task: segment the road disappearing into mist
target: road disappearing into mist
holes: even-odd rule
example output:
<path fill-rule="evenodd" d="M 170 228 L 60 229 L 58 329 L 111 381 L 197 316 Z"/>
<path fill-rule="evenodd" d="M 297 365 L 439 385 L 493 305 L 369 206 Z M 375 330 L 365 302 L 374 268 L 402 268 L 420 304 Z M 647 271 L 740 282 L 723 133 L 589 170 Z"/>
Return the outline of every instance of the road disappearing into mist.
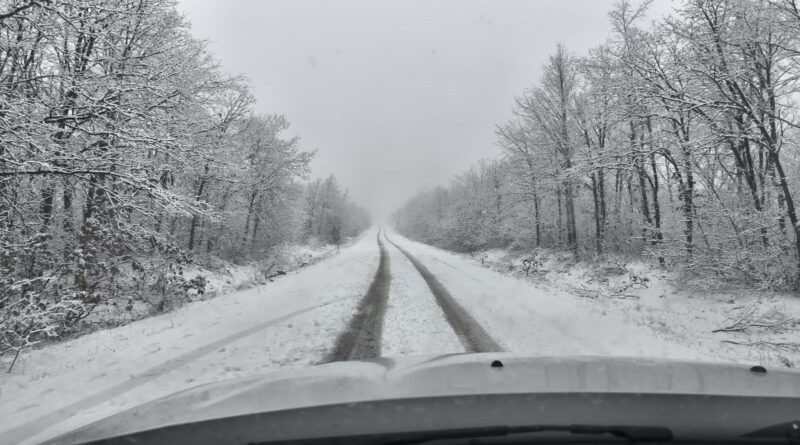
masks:
<path fill-rule="evenodd" d="M 327 260 L 285 275 L 275 282 L 193 303 L 173 312 L 31 351 L 3 382 L 2 395 L 7 402 L 0 404 L 0 443 L 36 443 L 149 400 L 201 384 L 229 378 L 258 376 L 276 368 L 299 367 L 334 361 L 369 359 L 395 355 L 509 351 L 545 355 L 629 355 L 701 359 L 701 354 L 653 336 L 651 331 L 592 314 L 568 299 L 554 298 L 552 291 L 486 269 L 464 257 L 409 240 L 393 232 L 374 228 Z"/>

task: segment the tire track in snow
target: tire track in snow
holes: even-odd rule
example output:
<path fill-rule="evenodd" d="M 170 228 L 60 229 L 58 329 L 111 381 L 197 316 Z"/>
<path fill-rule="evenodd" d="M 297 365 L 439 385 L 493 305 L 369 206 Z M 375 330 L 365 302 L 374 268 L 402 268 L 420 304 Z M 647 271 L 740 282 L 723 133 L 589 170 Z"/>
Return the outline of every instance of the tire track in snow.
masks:
<path fill-rule="evenodd" d="M 436 277 L 428 270 L 426 266 L 407 251 L 389 239 L 384 230 L 384 236 L 386 240 L 400 251 L 409 259 L 428 285 L 437 302 L 443 311 L 448 322 L 456 333 L 467 352 L 499 352 L 504 350 L 499 343 L 495 341 L 483 327 L 473 318 L 471 314 L 458 303 Z"/>
<path fill-rule="evenodd" d="M 366 293 L 359 303 L 357 311 L 350 320 L 344 331 L 339 334 L 333 349 L 321 363 L 326 363 L 338 361 L 360 360 L 380 357 L 383 320 L 389 296 L 391 278 L 389 253 L 380 239 L 381 229 L 379 229 L 376 239 L 380 250 L 380 257 L 378 269 L 372 282 Z"/>
<path fill-rule="evenodd" d="M 386 248 L 390 253 L 392 261 L 392 280 L 389 299 L 383 321 L 382 342 L 382 355 L 390 357 L 415 354 L 439 354 L 464 352 L 464 348 L 460 339 L 453 330 L 427 284 L 411 262 L 393 246 L 386 242 Z"/>

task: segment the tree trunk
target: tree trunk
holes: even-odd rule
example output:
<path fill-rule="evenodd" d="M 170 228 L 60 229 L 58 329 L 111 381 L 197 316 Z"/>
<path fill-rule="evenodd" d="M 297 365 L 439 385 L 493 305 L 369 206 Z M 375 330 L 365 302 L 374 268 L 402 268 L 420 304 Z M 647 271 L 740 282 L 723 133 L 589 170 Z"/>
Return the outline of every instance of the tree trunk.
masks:
<path fill-rule="evenodd" d="M 244 228 L 243 233 L 242 241 L 246 243 L 248 235 L 255 199 L 257 195 L 257 191 L 253 190 L 251 193 L 249 201 L 245 224 Z"/>
<path fill-rule="evenodd" d="M 652 230 L 653 224 L 647 194 L 647 174 L 643 165 L 644 147 L 644 142 L 643 135 L 638 135 L 638 147 L 637 144 L 637 134 L 635 121 L 630 120 L 629 125 L 630 132 L 629 137 L 630 143 L 634 153 L 634 164 L 639 182 L 640 200 L 640 206 L 643 217 L 645 221 L 645 225 L 642 229 L 642 237 L 646 242 L 649 238 L 648 231 Z"/>
<path fill-rule="evenodd" d="M 557 199 L 558 213 L 557 220 L 558 242 L 560 248 L 563 244 L 563 238 L 562 215 L 562 194 L 561 187 L 560 183 L 557 187 Z"/>
<path fill-rule="evenodd" d="M 188 248 L 190 251 L 194 250 L 195 241 L 196 235 L 196 230 L 197 224 L 199 220 L 199 215 L 195 212 L 192 217 L 190 225 L 189 243 Z M 200 180 L 197 192 L 195 196 L 195 202 L 199 202 L 203 195 L 207 180 L 207 176 L 210 167 L 209 164 L 205 164 L 204 173 Z"/>
<path fill-rule="evenodd" d="M 541 243 L 541 239 L 540 228 L 541 227 L 540 220 L 540 205 L 538 192 L 534 191 L 534 211 L 535 215 L 536 243 L 536 247 L 540 247 Z"/>
<path fill-rule="evenodd" d="M 653 177 L 652 196 L 654 214 L 655 232 L 655 238 L 653 242 L 653 246 L 660 246 L 663 241 L 663 234 L 661 228 L 661 216 L 659 199 L 658 195 L 660 186 L 659 182 L 657 166 L 655 160 L 655 155 L 651 153 L 650 158 Z M 660 266 L 665 266 L 665 259 L 659 252 L 658 261 Z"/>
<path fill-rule="evenodd" d="M 652 179 L 651 184 L 653 208 L 654 230 L 654 237 L 652 241 L 653 246 L 657 251 L 663 240 L 663 234 L 661 228 L 661 217 L 659 195 L 659 174 L 655 158 L 655 154 L 652 149 L 652 124 L 650 118 L 645 119 L 645 125 L 650 143 L 649 142 L 650 152 L 649 159 L 652 172 Z M 662 268 L 665 264 L 664 258 L 659 252 L 658 258 L 659 264 Z M 644 141 L 641 146 L 644 148 Z"/>
<path fill-rule="evenodd" d="M 689 150 L 683 144 L 684 154 L 684 165 L 686 184 L 683 195 L 685 223 L 685 242 L 687 261 L 691 262 L 693 255 L 693 229 L 694 223 L 693 212 L 694 204 L 693 200 L 694 182 Z"/>
<path fill-rule="evenodd" d="M 54 188 L 52 184 L 46 184 L 43 188 L 41 194 L 40 210 L 41 226 L 41 232 L 43 233 L 47 231 L 53 216 Z"/>
<path fill-rule="evenodd" d="M 572 184 L 568 182 L 566 185 L 566 197 L 568 233 L 568 243 L 576 258 L 578 255 L 578 248 L 577 237 L 576 220 L 573 189 Z"/>
<path fill-rule="evenodd" d="M 753 204 L 758 215 L 763 215 L 763 207 L 758 188 L 758 180 L 753 158 L 751 153 L 749 140 L 745 137 L 740 137 L 737 145 L 736 140 L 728 139 L 728 145 L 733 155 L 735 163 L 737 167 L 737 174 L 740 178 L 743 176 L 748 187 Z M 769 240 L 766 226 L 761 224 L 760 230 L 762 244 L 765 248 L 769 246 Z M 738 131 L 742 134 L 746 134 L 747 130 L 742 117 L 734 117 Z"/>
<path fill-rule="evenodd" d="M 795 246 L 798 264 L 798 268 L 800 271 L 800 224 L 799 226 L 794 202 L 782 164 L 776 152 L 771 149 L 770 154 L 773 159 L 773 164 L 777 172 L 779 181 L 785 200 L 787 215 L 793 228 L 793 232 L 795 237 Z"/>
<path fill-rule="evenodd" d="M 595 232 L 595 238 L 596 250 L 598 254 L 602 254 L 602 239 L 600 207 L 600 200 L 598 190 L 598 181 L 594 172 L 590 174 L 591 183 L 591 189 L 593 197 L 594 214 Z"/>
<path fill-rule="evenodd" d="M 69 181 L 65 181 L 62 196 L 63 208 L 64 214 L 64 218 L 62 226 L 67 234 L 71 233 L 73 230 L 73 217 L 72 213 L 73 195 L 72 185 Z"/>
<path fill-rule="evenodd" d="M 601 219 L 601 240 L 604 241 L 607 222 L 607 216 L 606 201 L 604 181 L 604 168 L 599 168 L 597 173 L 598 177 L 598 194 L 600 203 Z"/>
<path fill-rule="evenodd" d="M 219 254 L 219 247 L 220 243 L 218 241 L 223 235 L 226 228 L 226 224 L 219 224 L 218 229 L 213 237 L 209 237 L 207 244 L 207 252 L 211 254 L 211 249 L 216 249 Z M 227 207 L 231 193 L 232 186 L 229 185 L 225 190 L 222 196 L 221 203 L 220 212 L 225 212 L 227 209 Z M 211 246 L 213 243 L 213 248 Z"/>
<path fill-rule="evenodd" d="M 641 160 L 637 160 L 635 164 L 639 182 L 641 210 L 646 225 L 642 229 L 642 236 L 646 241 L 649 237 L 652 242 L 652 238 L 647 235 L 648 231 L 652 230 L 653 222 L 650 212 L 650 208 L 647 193 L 647 174 L 641 164 Z"/>
<path fill-rule="evenodd" d="M 199 220 L 199 216 L 195 213 L 192 217 L 190 225 L 190 229 L 189 238 L 188 248 L 190 251 L 194 250 L 195 239 L 196 235 L 196 230 L 197 224 Z"/>

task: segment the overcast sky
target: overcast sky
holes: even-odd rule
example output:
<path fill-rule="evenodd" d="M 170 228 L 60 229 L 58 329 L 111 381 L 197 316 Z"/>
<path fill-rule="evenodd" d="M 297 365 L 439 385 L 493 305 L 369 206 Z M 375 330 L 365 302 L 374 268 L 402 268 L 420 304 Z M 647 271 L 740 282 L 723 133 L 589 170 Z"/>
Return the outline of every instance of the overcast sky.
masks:
<path fill-rule="evenodd" d="M 578 56 L 602 42 L 611 31 L 607 15 L 613 0 L 521 0 L 517 1 L 443 0 L 352 1 L 312 0 L 180 0 L 180 7 L 192 23 L 195 37 L 210 40 L 210 48 L 228 72 L 245 74 L 252 82 L 259 112 L 285 114 L 292 124 L 292 133 L 301 136 L 303 148 L 318 151 L 312 166 L 315 177 L 334 173 L 355 200 L 371 210 L 376 218 L 383 218 L 421 189 L 444 183 L 479 159 L 497 156 L 494 127 L 510 118 L 514 96 L 538 81 L 541 67 L 559 40 Z M 654 15 L 670 10 L 670 0 L 656 0 Z"/>

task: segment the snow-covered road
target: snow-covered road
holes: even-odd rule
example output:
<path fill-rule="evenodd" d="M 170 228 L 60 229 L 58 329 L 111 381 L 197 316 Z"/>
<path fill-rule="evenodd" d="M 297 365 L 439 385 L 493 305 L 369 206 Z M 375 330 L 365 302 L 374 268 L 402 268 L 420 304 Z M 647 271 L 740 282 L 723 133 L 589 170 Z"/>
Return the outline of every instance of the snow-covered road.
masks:
<path fill-rule="evenodd" d="M 305 366 L 328 360 L 349 327 L 368 326 L 379 335 L 355 335 L 376 343 L 369 349 L 375 355 L 437 354 L 478 350 L 504 350 L 542 355 L 623 355 L 701 359 L 703 354 L 656 337 L 652 331 L 586 311 L 558 293 L 485 269 L 460 257 L 401 237 L 393 232 L 382 238 L 387 259 L 384 272 L 379 271 L 380 255 L 377 227 L 326 261 L 304 268 L 272 283 L 185 306 L 177 311 L 24 353 L 11 374 L 0 375 L 0 443 L 36 443 L 133 405 L 199 384 L 228 378 L 254 376 L 273 368 Z M 388 299 L 378 301 L 379 310 L 358 311 L 379 279 L 385 284 L 388 276 Z M 430 292 L 436 282 L 452 301 Z M 360 315 L 364 323 L 352 323 Z M 431 275 L 424 280 L 423 269 Z"/>
<path fill-rule="evenodd" d="M 458 337 L 447 321 L 444 313 L 433 297 L 428 286 L 409 259 L 390 243 L 386 243 L 392 259 L 392 278 L 389 303 L 384 322 L 384 329 L 382 345 L 382 355 L 387 356 L 425 354 L 444 354 L 465 351 Z"/>
<path fill-rule="evenodd" d="M 522 352 L 540 355 L 606 355 L 658 357 L 681 359 L 704 359 L 702 353 L 657 337 L 647 328 L 630 325 L 617 318 L 588 312 L 562 291 L 537 287 L 526 281 L 503 275 L 475 264 L 458 255 L 406 239 L 398 234 L 389 232 L 390 239 L 400 245 L 426 266 L 480 325 L 507 351 Z"/>

